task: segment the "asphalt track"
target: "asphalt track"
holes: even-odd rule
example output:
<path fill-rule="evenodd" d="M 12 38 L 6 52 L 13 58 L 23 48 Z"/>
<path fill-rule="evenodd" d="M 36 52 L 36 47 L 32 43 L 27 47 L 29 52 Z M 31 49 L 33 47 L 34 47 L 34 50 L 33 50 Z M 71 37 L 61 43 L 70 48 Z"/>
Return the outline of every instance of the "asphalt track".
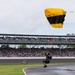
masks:
<path fill-rule="evenodd" d="M 25 75 L 75 75 L 75 64 L 71 64 L 67 65 L 51 65 L 46 68 L 42 68 L 44 67 L 42 66 L 33 67 L 24 69 L 23 68 Z"/>

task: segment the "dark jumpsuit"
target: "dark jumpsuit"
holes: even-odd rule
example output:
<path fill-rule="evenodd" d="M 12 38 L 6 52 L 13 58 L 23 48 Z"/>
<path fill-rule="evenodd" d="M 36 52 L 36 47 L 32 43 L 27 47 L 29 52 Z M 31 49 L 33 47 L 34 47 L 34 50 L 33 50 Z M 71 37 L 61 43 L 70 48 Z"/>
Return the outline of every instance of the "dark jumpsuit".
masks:
<path fill-rule="evenodd" d="M 46 55 L 46 59 L 42 62 L 47 64 L 50 63 L 50 61 L 52 57 L 50 55 Z"/>

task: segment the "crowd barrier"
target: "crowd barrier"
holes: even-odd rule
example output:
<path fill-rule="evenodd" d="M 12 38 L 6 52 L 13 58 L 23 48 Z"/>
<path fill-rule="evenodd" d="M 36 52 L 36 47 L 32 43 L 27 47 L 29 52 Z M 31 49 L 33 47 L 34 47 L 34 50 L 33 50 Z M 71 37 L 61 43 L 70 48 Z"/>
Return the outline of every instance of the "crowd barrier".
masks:
<path fill-rule="evenodd" d="M 45 57 L 0 57 L 0 64 L 22 64 L 35 63 L 42 63 L 43 60 L 45 60 Z M 52 57 L 51 63 L 57 63 L 70 62 L 75 62 L 75 57 Z"/>

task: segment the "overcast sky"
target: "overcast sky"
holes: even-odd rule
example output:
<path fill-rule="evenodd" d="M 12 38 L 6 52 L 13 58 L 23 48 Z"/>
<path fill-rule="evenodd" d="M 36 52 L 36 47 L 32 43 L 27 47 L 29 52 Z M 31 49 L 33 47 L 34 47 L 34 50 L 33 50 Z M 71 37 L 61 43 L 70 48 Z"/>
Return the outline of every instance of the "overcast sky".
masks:
<path fill-rule="evenodd" d="M 75 35 L 75 0 L 0 0 L 0 33 L 9 34 L 28 34 L 43 35 L 64 35 L 70 33 L 70 34 L 74 33 Z M 54 28 L 50 25 L 45 16 L 44 11 L 47 8 L 61 8 L 67 11 L 67 12 L 63 26 L 63 28 Z"/>

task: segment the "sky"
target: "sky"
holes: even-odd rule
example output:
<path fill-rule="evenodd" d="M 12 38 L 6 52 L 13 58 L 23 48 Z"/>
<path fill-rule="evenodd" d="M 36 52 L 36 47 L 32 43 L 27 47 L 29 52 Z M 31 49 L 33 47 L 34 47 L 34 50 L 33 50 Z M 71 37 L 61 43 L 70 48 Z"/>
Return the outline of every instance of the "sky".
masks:
<path fill-rule="evenodd" d="M 36 35 L 65 35 L 69 33 L 69 34 L 73 34 L 74 33 L 75 35 L 75 0 L 0 0 L 0 34 L 21 34 Z M 63 28 L 54 28 L 50 25 L 45 16 L 44 10 L 47 8 L 61 8 L 65 10 L 66 11 L 67 11 L 65 19 L 63 26 Z"/>

